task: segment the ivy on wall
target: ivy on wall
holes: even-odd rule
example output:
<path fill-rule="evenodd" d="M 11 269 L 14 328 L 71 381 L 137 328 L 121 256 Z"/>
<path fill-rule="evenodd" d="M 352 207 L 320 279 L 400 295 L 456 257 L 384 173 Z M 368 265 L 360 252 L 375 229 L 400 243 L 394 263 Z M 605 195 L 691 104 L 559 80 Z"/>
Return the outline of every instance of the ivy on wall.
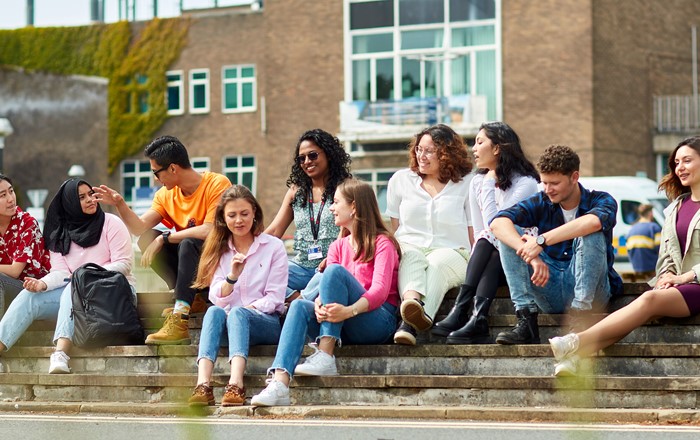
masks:
<path fill-rule="evenodd" d="M 112 173 L 122 160 L 141 151 L 167 119 L 165 96 L 167 85 L 166 70 L 178 57 L 186 42 L 189 21 L 181 18 L 171 19 L 155 19 L 147 22 L 138 34 L 133 36 L 130 24 L 124 21 L 116 23 L 74 27 L 26 28 L 14 30 L 0 30 L 0 64 L 18 66 L 31 71 L 43 71 L 58 74 L 76 74 L 105 77 L 109 79 L 108 92 L 108 140 L 109 144 L 108 169 Z"/>

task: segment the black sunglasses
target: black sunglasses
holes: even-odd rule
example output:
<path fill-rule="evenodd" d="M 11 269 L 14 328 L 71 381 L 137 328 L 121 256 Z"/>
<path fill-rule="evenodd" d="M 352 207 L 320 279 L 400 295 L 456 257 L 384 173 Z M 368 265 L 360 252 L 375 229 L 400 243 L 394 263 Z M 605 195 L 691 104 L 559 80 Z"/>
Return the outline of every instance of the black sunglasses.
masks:
<path fill-rule="evenodd" d="M 168 165 L 164 167 L 157 170 L 152 170 L 153 175 L 157 178 L 158 178 L 158 174 L 163 171 L 167 170 L 171 164 L 168 164 Z"/>
<path fill-rule="evenodd" d="M 318 159 L 320 153 L 316 152 L 311 152 L 306 155 L 302 154 L 298 155 L 296 159 L 297 163 L 301 165 L 305 162 L 307 158 L 312 162 Z"/>

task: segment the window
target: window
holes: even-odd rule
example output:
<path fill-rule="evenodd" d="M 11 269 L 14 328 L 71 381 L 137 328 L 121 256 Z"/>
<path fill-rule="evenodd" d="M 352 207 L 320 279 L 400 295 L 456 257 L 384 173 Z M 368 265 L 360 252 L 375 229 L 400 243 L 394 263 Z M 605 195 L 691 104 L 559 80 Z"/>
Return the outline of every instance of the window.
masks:
<path fill-rule="evenodd" d="M 255 111 L 256 107 L 256 86 L 255 67 L 251 65 L 243 65 L 241 66 L 225 66 L 222 70 L 222 112 L 227 113 L 246 111 Z"/>
<path fill-rule="evenodd" d="M 365 181 L 371 185 L 377 197 L 379 207 L 381 213 L 385 213 L 387 206 L 387 192 L 388 182 L 391 177 L 397 170 L 395 169 L 383 169 L 381 170 L 360 170 L 353 172 L 353 176 L 361 180 Z"/>
<path fill-rule="evenodd" d="M 149 160 L 124 160 L 121 166 L 121 192 L 126 202 L 130 204 L 138 197 L 137 190 L 140 188 L 150 188 L 154 186 L 155 182 Z"/>
<path fill-rule="evenodd" d="M 209 69 L 195 69 L 190 71 L 189 100 L 190 113 L 196 114 L 207 113 L 209 112 Z"/>
<path fill-rule="evenodd" d="M 255 158 L 252 156 L 228 156 L 223 158 L 223 172 L 232 184 L 241 184 L 250 189 L 254 195 L 256 192 L 256 180 L 257 172 L 255 164 Z"/>
<path fill-rule="evenodd" d="M 132 77 L 126 78 L 122 89 L 126 100 L 125 103 L 125 107 L 126 113 L 137 114 L 146 114 L 149 110 L 149 104 L 148 77 L 144 75 L 138 74 Z"/>
<path fill-rule="evenodd" d="M 499 0 L 344 0 L 347 6 L 346 37 L 351 44 L 347 45 L 345 97 L 346 101 L 368 101 L 372 102 L 390 100 L 415 102 L 433 97 L 448 98 L 441 106 L 450 105 L 450 110 L 441 114 L 451 118 L 456 109 L 478 108 L 481 116 L 488 120 L 498 120 L 501 112 L 500 33 Z M 460 121 L 470 112 L 462 109 Z M 455 123 L 455 119 L 440 122 Z"/>
<path fill-rule="evenodd" d="M 192 166 L 195 171 L 200 172 L 210 171 L 210 159 L 207 157 L 197 157 L 195 158 L 190 158 L 190 162 Z"/>
<path fill-rule="evenodd" d="M 167 84 L 166 100 L 167 106 L 167 113 L 173 115 L 180 115 L 184 113 L 184 73 L 181 71 L 170 71 L 166 72 Z"/>

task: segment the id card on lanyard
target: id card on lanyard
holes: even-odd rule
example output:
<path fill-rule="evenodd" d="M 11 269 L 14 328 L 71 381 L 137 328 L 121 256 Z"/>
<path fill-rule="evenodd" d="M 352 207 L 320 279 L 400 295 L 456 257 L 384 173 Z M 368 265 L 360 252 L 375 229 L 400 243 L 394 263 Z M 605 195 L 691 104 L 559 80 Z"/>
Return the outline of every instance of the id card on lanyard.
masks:
<path fill-rule="evenodd" d="M 314 220 L 313 195 L 310 191 L 308 202 L 311 231 L 314 241 L 313 245 L 308 248 L 308 260 L 311 261 L 323 258 L 323 254 L 321 249 L 317 242 L 320 229 L 320 224 L 322 212 L 325 205 L 325 197 L 322 198 L 321 205 L 318 214 Z"/>

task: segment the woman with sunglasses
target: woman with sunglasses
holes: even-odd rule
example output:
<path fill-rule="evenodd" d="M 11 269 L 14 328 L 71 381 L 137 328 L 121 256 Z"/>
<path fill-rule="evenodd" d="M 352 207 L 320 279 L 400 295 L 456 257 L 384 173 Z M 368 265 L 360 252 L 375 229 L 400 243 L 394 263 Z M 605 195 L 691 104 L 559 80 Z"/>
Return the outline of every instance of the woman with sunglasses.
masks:
<path fill-rule="evenodd" d="M 351 160 L 337 139 L 329 133 L 320 129 L 306 131 L 300 138 L 294 152 L 294 160 L 287 183 L 288 190 L 276 216 L 265 232 L 280 239 L 292 222 L 295 224 L 294 247 L 296 254 L 289 262 L 289 277 L 286 295 L 288 302 L 300 296 L 326 257 L 330 244 L 338 237 L 340 229 L 335 224 L 330 209 L 337 186 L 351 176 L 349 169 Z M 303 294 L 311 299 L 317 290 L 313 292 L 309 291 Z"/>
<path fill-rule="evenodd" d="M 409 169 L 399 170 L 391 178 L 388 184 L 386 213 L 390 218 L 402 251 L 402 258 L 399 270 L 399 291 L 402 296 L 400 311 L 402 320 L 394 336 L 394 343 L 406 345 L 415 345 L 417 331 L 426 331 L 432 326 L 434 317 L 447 291 L 461 284 L 466 270 L 471 247 L 469 213 L 469 179 L 465 177 L 472 171 L 472 164 L 463 139 L 448 126 L 440 124 L 426 129 L 415 135 L 409 146 Z"/>

